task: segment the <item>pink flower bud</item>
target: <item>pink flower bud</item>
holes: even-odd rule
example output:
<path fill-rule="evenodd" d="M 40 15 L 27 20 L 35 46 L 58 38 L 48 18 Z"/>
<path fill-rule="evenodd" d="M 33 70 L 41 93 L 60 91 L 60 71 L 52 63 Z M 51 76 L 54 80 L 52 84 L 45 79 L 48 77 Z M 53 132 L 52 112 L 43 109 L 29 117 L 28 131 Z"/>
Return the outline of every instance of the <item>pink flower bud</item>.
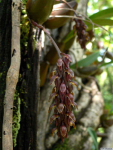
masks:
<path fill-rule="evenodd" d="M 68 96 L 68 97 L 72 102 L 74 100 L 74 96 L 73 95 L 69 93 Z"/>
<path fill-rule="evenodd" d="M 59 113 L 62 113 L 64 108 L 64 104 L 60 103 L 58 106 L 58 108 L 57 108 Z"/>
<path fill-rule="evenodd" d="M 61 67 L 63 64 L 63 63 L 62 59 L 58 59 L 57 64 L 57 66 Z"/>
<path fill-rule="evenodd" d="M 61 126 L 60 128 L 60 132 L 62 137 L 66 137 L 67 133 L 67 129 L 66 126 Z"/>
<path fill-rule="evenodd" d="M 60 86 L 60 89 L 61 93 L 65 93 L 66 91 L 66 86 L 63 82 Z"/>
<path fill-rule="evenodd" d="M 66 58 L 69 62 L 72 62 L 72 58 L 69 54 L 61 53 L 61 55 L 65 56 L 62 58 Z"/>
<path fill-rule="evenodd" d="M 74 77 L 74 73 L 70 68 L 69 70 L 70 76 L 73 77 Z"/>
<path fill-rule="evenodd" d="M 70 112 L 68 115 L 70 119 L 74 122 L 76 121 L 76 119 L 73 113 L 74 112 Z"/>
<path fill-rule="evenodd" d="M 61 79 L 59 78 L 58 77 L 55 81 L 56 91 L 58 91 L 61 83 Z"/>
<path fill-rule="evenodd" d="M 67 73 L 66 76 L 67 81 L 71 81 L 72 78 L 74 78 L 74 72 L 70 69 L 68 68 L 65 72 Z"/>
<path fill-rule="evenodd" d="M 72 58 L 68 53 L 67 55 L 67 59 L 71 62 L 72 62 Z"/>

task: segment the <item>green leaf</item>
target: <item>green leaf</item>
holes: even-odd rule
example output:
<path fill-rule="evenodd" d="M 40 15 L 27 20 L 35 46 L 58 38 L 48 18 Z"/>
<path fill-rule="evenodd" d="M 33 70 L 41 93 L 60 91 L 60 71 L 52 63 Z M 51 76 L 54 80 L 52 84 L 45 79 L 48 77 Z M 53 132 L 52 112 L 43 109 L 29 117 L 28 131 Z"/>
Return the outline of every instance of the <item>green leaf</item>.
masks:
<path fill-rule="evenodd" d="M 109 9 L 102 10 L 94 14 L 89 17 L 91 19 L 100 19 L 104 18 L 102 19 L 113 17 L 113 7 L 111 8 L 107 8 Z"/>
<path fill-rule="evenodd" d="M 97 59 L 100 54 L 99 50 L 98 52 L 96 52 L 90 55 L 76 63 L 71 66 L 72 69 L 75 69 L 77 64 L 78 67 L 86 67 L 90 65 L 96 60 L 97 60 Z"/>
<path fill-rule="evenodd" d="M 108 68 L 109 67 L 113 66 L 113 59 L 112 61 L 105 63 L 103 63 L 100 67 Z"/>
<path fill-rule="evenodd" d="M 98 150 L 98 146 L 97 137 L 95 130 L 93 128 L 89 127 L 88 130 L 89 133 L 93 140 L 95 148 L 95 150 Z"/>
<path fill-rule="evenodd" d="M 70 31 L 68 35 L 67 35 L 63 41 L 63 43 L 67 43 L 69 40 L 73 39 L 76 35 L 75 31 L 73 30 L 71 31 Z"/>
<path fill-rule="evenodd" d="M 94 26 L 95 27 L 99 27 L 97 26 L 99 25 L 100 26 L 113 26 L 113 20 L 112 19 L 108 19 L 108 18 L 113 17 L 113 7 L 111 8 L 107 8 L 109 9 L 102 10 L 94 14 L 89 17 L 92 21 L 93 22 L 97 24 L 98 24 L 98 25 L 95 25 Z M 91 30 L 93 27 L 93 26 L 91 23 L 90 23 L 86 21 L 87 27 L 88 25 L 88 30 Z"/>
<path fill-rule="evenodd" d="M 91 30 L 93 27 L 99 27 L 99 26 L 113 26 L 113 20 L 110 19 L 92 19 L 92 22 L 94 22 L 95 24 L 98 24 L 98 25 L 94 25 L 94 26 L 92 25 L 92 23 L 86 21 L 86 23 L 88 27 L 88 30 Z M 100 25 L 98 26 L 98 25 Z"/>

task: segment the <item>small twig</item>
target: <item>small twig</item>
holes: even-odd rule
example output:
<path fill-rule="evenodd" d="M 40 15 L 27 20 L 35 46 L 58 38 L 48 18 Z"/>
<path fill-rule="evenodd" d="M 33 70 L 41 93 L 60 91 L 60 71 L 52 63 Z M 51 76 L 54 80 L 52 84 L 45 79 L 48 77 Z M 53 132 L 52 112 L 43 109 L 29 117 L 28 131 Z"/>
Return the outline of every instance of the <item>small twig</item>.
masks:
<path fill-rule="evenodd" d="M 108 46 L 106 49 L 102 60 L 101 63 L 103 63 L 106 57 L 106 54 L 108 50 Z"/>
<path fill-rule="evenodd" d="M 84 16 L 86 19 L 84 19 L 84 21 L 90 22 L 93 25 L 93 28 L 94 28 L 94 25 L 98 26 L 98 27 L 101 27 L 102 29 L 108 32 L 106 29 L 98 24 L 94 23 L 90 18 L 82 14 L 82 16 Z M 75 13 L 76 18 L 79 16 L 77 15 L 76 11 L 69 4 L 67 1 L 64 0 L 60 0 L 66 4 L 67 4 L 68 7 L 71 8 L 72 11 Z M 83 20 L 83 19 L 80 18 L 77 18 Z M 88 19 L 88 20 L 85 20 Z M 88 21 L 88 20 L 90 20 Z M 75 17 L 74 17 L 75 18 Z"/>
<path fill-rule="evenodd" d="M 62 0 L 68 7 L 73 9 L 70 4 L 69 6 L 69 3 L 67 2 L 68 1 Z"/>
<path fill-rule="evenodd" d="M 109 33 L 110 32 L 103 27 L 98 24 L 95 23 L 85 19 L 75 16 L 61 15 L 50 15 L 50 17 L 62 18 L 66 18 L 79 19 L 90 23 L 94 26 L 95 25 L 102 28 L 104 30 Z"/>
<path fill-rule="evenodd" d="M 105 133 L 101 133 L 97 132 L 97 136 L 100 137 L 106 137 L 109 136 Z"/>
<path fill-rule="evenodd" d="M 54 8 L 53 11 L 59 10 L 57 11 L 61 10 L 65 10 L 74 11 L 73 9 L 69 8 Z"/>
<path fill-rule="evenodd" d="M 51 36 L 49 32 L 41 25 L 38 24 L 32 20 L 31 22 L 34 23 L 32 24 L 39 28 L 43 30 L 47 35 L 49 37 L 55 48 L 56 49 L 59 56 L 60 57 L 62 56 L 60 54 L 61 52 L 59 48 L 52 37 Z"/>
<path fill-rule="evenodd" d="M 77 69 L 75 70 L 74 71 L 76 76 L 78 77 L 85 78 L 92 79 L 97 82 L 95 78 L 95 77 L 82 74 L 79 73 Z"/>

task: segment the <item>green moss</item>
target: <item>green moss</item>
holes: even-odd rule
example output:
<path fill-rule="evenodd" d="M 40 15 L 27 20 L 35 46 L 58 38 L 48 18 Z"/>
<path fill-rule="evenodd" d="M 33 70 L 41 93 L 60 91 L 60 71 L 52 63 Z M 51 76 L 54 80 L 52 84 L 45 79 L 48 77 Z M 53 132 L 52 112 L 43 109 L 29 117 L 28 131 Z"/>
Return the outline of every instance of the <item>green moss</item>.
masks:
<path fill-rule="evenodd" d="M 16 143 L 17 140 L 18 132 L 20 128 L 21 115 L 20 111 L 20 107 L 21 101 L 19 97 L 18 98 L 18 93 L 15 97 L 16 105 L 16 109 L 14 110 L 13 123 L 13 138 L 14 148 L 16 146 L 17 142 Z"/>
<path fill-rule="evenodd" d="M 76 130 L 75 128 L 72 128 L 69 133 L 70 134 L 74 134 Z"/>
<path fill-rule="evenodd" d="M 68 137 L 67 139 L 64 140 L 64 142 L 62 142 L 56 145 L 52 150 L 70 150 L 70 147 L 68 143 L 69 141 Z M 71 150 L 72 150 L 72 149 L 71 148 Z"/>
<path fill-rule="evenodd" d="M 26 4 L 28 0 L 22 0 L 23 4 Z"/>
<path fill-rule="evenodd" d="M 69 139 L 68 138 L 64 140 L 64 142 L 58 144 L 51 150 L 70 150 Z M 71 150 L 74 150 L 74 148 L 71 148 Z"/>

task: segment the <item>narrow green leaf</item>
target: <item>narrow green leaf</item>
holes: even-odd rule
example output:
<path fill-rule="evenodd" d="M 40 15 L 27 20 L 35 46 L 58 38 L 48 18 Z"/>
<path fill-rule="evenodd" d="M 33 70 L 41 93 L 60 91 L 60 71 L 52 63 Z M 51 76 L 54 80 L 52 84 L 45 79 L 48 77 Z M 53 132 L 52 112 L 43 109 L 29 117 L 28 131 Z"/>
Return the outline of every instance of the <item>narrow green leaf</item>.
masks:
<path fill-rule="evenodd" d="M 66 43 L 70 40 L 76 36 L 76 34 L 74 30 L 73 30 L 71 31 L 70 31 L 68 35 L 67 35 L 63 41 L 63 43 Z"/>
<path fill-rule="evenodd" d="M 97 59 L 100 54 L 99 50 L 98 52 L 96 52 L 90 55 L 76 63 L 71 66 L 72 69 L 75 69 L 77 64 L 78 67 L 86 67 L 90 65 L 96 60 L 97 60 Z"/>
<path fill-rule="evenodd" d="M 105 63 L 104 63 L 99 67 L 103 67 L 107 68 L 113 66 L 113 59 L 112 61 Z"/>
<path fill-rule="evenodd" d="M 113 17 L 113 7 L 111 8 L 107 8 L 109 9 L 102 10 L 94 14 L 89 17 L 91 19 L 100 19 L 104 18 L 102 19 Z"/>
<path fill-rule="evenodd" d="M 98 24 L 98 25 L 94 25 L 94 26 L 92 25 L 92 23 L 86 22 L 87 26 L 88 26 L 88 30 L 91 30 L 93 27 L 99 27 L 99 26 L 113 26 L 113 20 L 110 19 L 92 19 L 92 22 L 93 22 L 95 23 Z M 98 25 L 100 25 L 98 26 Z"/>
<path fill-rule="evenodd" d="M 93 128 L 89 127 L 88 130 L 89 133 L 93 140 L 95 147 L 96 150 L 98 150 L 98 146 L 97 137 L 95 130 Z"/>

